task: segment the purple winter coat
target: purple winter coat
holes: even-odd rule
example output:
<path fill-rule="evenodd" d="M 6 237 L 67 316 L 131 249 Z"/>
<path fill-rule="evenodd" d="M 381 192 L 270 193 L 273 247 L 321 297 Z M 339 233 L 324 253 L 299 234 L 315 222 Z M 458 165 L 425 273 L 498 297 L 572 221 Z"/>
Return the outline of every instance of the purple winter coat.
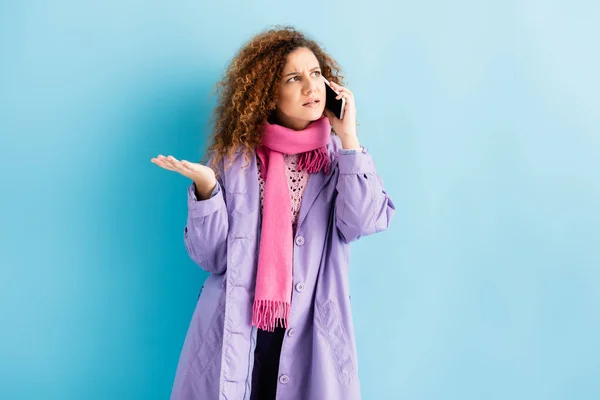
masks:
<path fill-rule="evenodd" d="M 332 132 L 328 148 L 332 163 L 328 174 L 321 172 L 310 175 L 303 196 L 294 243 L 293 276 L 293 290 L 289 323 L 281 351 L 277 400 L 347 400 L 360 399 L 357 354 L 351 310 L 348 276 L 350 243 L 360 237 L 386 230 L 396 209 L 376 171 L 372 157 L 368 152 L 342 153 L 340 138 Z M 208 200 L 196 201 L 193 182 L 188 189 L 188 218 L 184 233 L 184 241 L 190 257 L 203 269 L 210 273 L 199 298 L 187 333 L 178 365 L 171 396 L 171 400 L 246 400 L 250 397 L 257 328 L 251 324 L 261 225 L 260 197 L 255 154 L 247 167 L 243 154 L 237 149 L 233 164 L 218 180 L 218 193 Z M 217 169 L 224 170 L 222 164 Z"/>

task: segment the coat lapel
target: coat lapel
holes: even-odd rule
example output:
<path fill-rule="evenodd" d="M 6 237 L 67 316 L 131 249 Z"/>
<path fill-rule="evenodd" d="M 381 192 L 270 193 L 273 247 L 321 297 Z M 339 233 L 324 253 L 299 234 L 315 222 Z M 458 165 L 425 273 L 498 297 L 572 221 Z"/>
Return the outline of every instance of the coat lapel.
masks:
<path fill-rule="evenodd" d="M 260 191 L 258 179 L 257 157 L 255 153 L 250 156 L 249 163 L 244 169 L 246 162 L 244 154 L 238 151 L 235 155 L 232 165 L 227 169 L 225 182 L 227 194 L 230 199 L 228 206 L 230 211 L 236 211 L 245 218 L 257 211 L 259 225 L 261 220 L 260 205 Z"/>
<path fill-rule="evenodd" d="M 298 220 L 298 229 L 302 224 L 306 216 L 310 210 L 319 194 L 324 188 L 332 177 L 336 169 L 338 161 L 336 155 L 337 149 L 332 138 L 329 144 L 328 149 L 331 161 L 328 173 L 326 174 L 322 171 L 310 175 L 308 179 L 307 186 L 303 195 Z"/>
<path fill-rule="evenodd" d="M 241 168 L 246 164 L 244 154 L 237 150 L 235 159 L 232 166 L 228 171 L 227 184 L 227 191 L 231 193 L 245 194 L 245 200 L 252 209 L 260 209 L 260 191 L 258 179 L 257 156 L 255 151 L 250 158 L 249 165 L 244 169 Z M 301 225 L 320 193 L 325 187 L 333 176 L 337 166 L 338 160 L 336 156 L 338 145 L 335 141 L 333 133 L 328 147 L 331 163 L 327 175 L 322 171 L 310 175 L 307 182 L 307 186 L 303 195 L 298 220 L 298 229 Z M 262 213 L 259 213 L 259 228 L 262 221 Z"/>

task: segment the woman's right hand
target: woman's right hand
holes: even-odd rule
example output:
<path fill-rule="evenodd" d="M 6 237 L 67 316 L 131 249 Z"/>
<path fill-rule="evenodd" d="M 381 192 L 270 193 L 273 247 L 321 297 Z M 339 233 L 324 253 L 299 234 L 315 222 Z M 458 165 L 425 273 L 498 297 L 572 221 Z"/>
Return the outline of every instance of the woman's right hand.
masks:
<path fill-rule="evenodd" d="M 198 163 L 191 162 L 184 160 L 178 160 L 174 157 L 170 155 L 166 157 L 162 155 L 158 155 L 158 157 L 151 159 L 151 162 L 165 169 L 177 172 L 184 176 L 193 180 L 196 187 L 196 195 L 200 195 L 201 199 L 206 199 L 210 197 L 210 195 L 216 184 L 215 171 L 209 167 Z"/>

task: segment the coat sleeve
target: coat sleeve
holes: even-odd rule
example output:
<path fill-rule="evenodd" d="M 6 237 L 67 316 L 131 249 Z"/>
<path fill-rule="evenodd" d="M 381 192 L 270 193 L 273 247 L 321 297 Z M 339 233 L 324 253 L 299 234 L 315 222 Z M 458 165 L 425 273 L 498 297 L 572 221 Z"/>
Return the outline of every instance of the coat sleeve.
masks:
<path fill-rule="evenodd" d="M 225 272 L 227 263 L 227 238 L 229 227 L 225 192 L 222 179 L 218 179 L 217 184 L 210 198 L 203 200 L 197 200 L 195 193 L 195 184 L 192 182 L 187 191 L 188 217 L 184 232 L 184 242 L 188 253 L 192 260 L 208 273 L 221 274 Z"/>
<path fill-rule="evenodd" d="M 335 216 L 337 229 L 343 241 L 349 243 L 361 237 L 379 232 L 388 228 L 396 208 L 383 186 L 383 181 L 377 173 L 372 157 L 365 148 L 361 148 L 362 151 L 345 151 L 339 148 L 338 155 L 339 176 L 336 186 L 337 194 L 335 206 Z"/>

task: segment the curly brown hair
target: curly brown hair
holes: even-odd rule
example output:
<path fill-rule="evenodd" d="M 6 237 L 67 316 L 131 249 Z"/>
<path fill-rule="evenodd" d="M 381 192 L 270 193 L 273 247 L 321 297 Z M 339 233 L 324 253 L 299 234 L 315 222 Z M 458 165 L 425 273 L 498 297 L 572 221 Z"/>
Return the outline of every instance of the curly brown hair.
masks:
<path fill-rule="evenodd" d="M 313 52 L 319 63 L 323 75 L 329 80 L 343 86 L 343 77 L 340 73 L 341 69 L 337 62 L 323 50 L 319 44 L 291 26 L 281 26 L 277 25 L 258 34 L 245 43 L 233 58 L 223 77 L 217 84 L 215 94 L 221 92 L 211 118 L 214 128 L 210 138 L 212 143 L 208 148 L 201 162 L 209 164 L 219 176 L 220 171 L 214 168 L 228 156 L 232 162 L 236 149 L 241 148 L 248 166 L 250 157 L 261 142 L 261 126 L 272 114 L 276 109 L 281 76 L 289 54 L 299 48 L 308 48 Z"/>

